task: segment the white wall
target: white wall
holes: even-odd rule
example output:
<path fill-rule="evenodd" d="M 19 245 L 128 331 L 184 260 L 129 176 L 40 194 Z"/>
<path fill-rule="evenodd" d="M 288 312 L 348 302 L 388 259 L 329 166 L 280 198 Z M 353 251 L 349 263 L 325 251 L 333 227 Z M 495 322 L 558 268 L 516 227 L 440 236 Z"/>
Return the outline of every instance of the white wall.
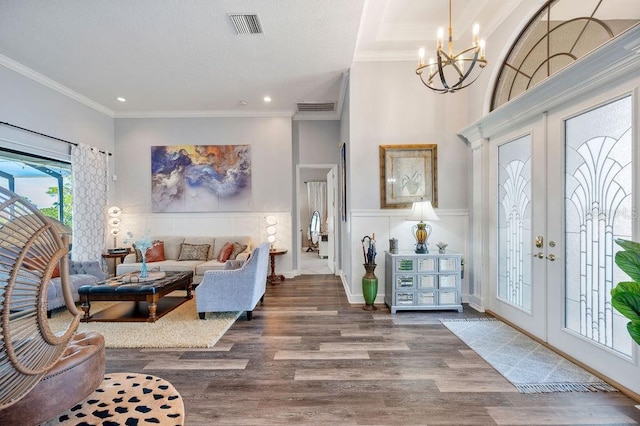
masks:
<path fill-rule="evenodd" d="M 148 229 L 152 234 L 177 235 L 248 235 L 257 243 L 266 240 L 265 217 L 271 213 L 277 217 L 278 247 L 292 249 L 291 227 L 292 223 L 292 142 L 291 119 L 287 117 L 264 117 L 260 118 L 171 118 L 153 119 L 137 118 L 116 120 L 115 133 L 117 162 L 116 167 L 117 185 L 122 188 L 118 202 L 123 211 L 123 229 L 144 232 Z M 252 172 L 252 208 L 251 212 L 201 213 L 153 213 L 151 206 L 151 172 L 150 147 L 158 145 L 219 145 L 224 144 L 251 144 Z M 278 258 L 277 272 L 290 276 L 292 255 L 288 254 Z"/>
<path fill-rule="evenodd" d="M 443 95 L 435 94 L 421 84 L 414 72 L 415 62 L 358 62 L 352 67 L 350 84 L 349 185 L 351 224 L 350 258 L 352 266 L 347 286 L 348 297 L 354 302 L 362 302 L 361 278 L 364 273 L 361 240 L 366 235 L 376 234 L 378 256 L 376 273 L 377 277 L 384 277 L 384 250 L 388 250 L 388 239 L 392 237 L 398 238 L 400 250 L 412 250 L 414 243 L 411 231 L 412 223 L 405 220 L 410 210 L 380 209 L 379 165 L 379 145 L 402 144 L 437 144 L 438 188 L 438 211 L 441 221 L 432 224 L 434 229 L 429 242 L 433 249 L 438 241 L 447 241 L 451 250 L 462 252 L 466 259 L 468 254 L 469 232 L 468 192 L 469 146 L 456 135 L 458 130 L 467 124 L 465 92 Z M 378 290 L 378 302 L 382 301 L 384 290 L 382 284 Z M 467 292 L 466 278 L 463 282 L 463 293 Z"/>

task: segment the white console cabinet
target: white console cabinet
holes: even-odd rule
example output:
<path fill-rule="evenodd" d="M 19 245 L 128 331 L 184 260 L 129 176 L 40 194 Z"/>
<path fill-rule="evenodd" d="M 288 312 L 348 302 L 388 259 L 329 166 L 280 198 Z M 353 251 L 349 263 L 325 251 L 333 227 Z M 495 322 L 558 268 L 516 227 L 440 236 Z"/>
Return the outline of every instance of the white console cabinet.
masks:
<path fill-rule="evenodd" d="M 406 251 L 393 254 L 385 251 L 385 304 L 389 306 L 392 314 L 399 310 L 455 310 L 462 312 L 461 296 L 462 254 L 450 251 L 443 253 L 437 251 L 426 254 L 417 254 L 411 251 Z"/>

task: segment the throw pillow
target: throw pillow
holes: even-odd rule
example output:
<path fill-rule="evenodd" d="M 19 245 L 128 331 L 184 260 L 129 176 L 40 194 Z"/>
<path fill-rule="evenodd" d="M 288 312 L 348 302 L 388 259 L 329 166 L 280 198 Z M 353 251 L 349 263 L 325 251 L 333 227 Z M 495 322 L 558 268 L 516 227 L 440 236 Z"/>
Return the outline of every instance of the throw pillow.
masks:
<path fill-rule="evenodd" d="M 152 246 L 146 252 L 146 262 L 157 262 L 165 260 L 164 245 L 164 241 L 155 240 L 157 241 L 153 241 Z"/>
<path fill-rule="evenodd" d="M 24 265 L 26 269 L 33 270 L 39 269 L 46 266 L 42 264 L 44 263 L 46 259 L 43 255 L 42 257 L 41 256 L 25 259 Z M 51 278 L 56 278 L 60 277 L 59 263 L 56 263 L 54 270 L 52 272 Z"/>
<path fill-rule="evenodd" d="M 184 243 L 182 243 L 180 248 L 180 252 L 177 260 L 180 261 L 191 261 L 189 260 L 205 261 L 207 260 L 210 247 L 209 244 L 196 245 Z"/>
<path fill-rule="evenodd" d="M 59 264 L 57 263 L 52 273 L 52 274 L 51 278 L 55 278 L 60 277 L 60 275 Z"/>
<path fill-rule="evenodd" d="M 239 254 L 245 251 L 248 246 L 249 245 L 243 244 L 241 244 L 237 242 L 233 242 L 233 250 L 230 255 L 229 259 L 235 260 L 238 254 Z"/>
<path fill-rule="evenodd" d="M 226 242 L 221 249 L 218 254 L 217 259 L 220 262 L 226 262 L 229 258 L 233 250 L 233 244 L 229 242 Z"/>

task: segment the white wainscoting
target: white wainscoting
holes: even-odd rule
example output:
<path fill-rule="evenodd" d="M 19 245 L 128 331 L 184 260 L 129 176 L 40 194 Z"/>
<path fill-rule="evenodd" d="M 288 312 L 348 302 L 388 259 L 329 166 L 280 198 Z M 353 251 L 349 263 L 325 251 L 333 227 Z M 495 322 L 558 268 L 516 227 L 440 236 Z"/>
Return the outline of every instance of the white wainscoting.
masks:
<path fill-rule="evenodd" d="M 247 235 L 257 244 L 267 239 L 265 218 L 269 215 L 275 216 L 277 220 L 276 247 L 288 249 L 289 253 L 278 257 L 277 264 L 277 272 L 288 277 L 293 277 L 291 252 L 292 242 L 291 230 L 292 224 L 290 211 L 282 212 L 212 213 L 174 214 L 169 213 L 155 214 L 126 214 L 126 207 L 123 207 L 121 233 L 117 240 L 119 246 L 130 246 L 130 244 L 122 244 L 128 231 L 134 232 L 134 240 L 148 232 L 152 235 L 209 236 L 224 236 Z M 113 240 L 111 237 L 106 240 L 112 244 Z"/>
<path fill-rule="evenodd" d="M 366 235 L 371 236 L 375 233 L 377 256 L 377 266 L 375 273 L 379 280 L 378 293 L 375 303 L 384 303 L 384 279 L 385 275 L 384 252 L 389 249 L 389 239 L 394 238 L 398 239 L 399 250 L 415 250 L 415 241 L 411 229 L 415 222 L 405 220 L 411 210 L 355 210 L 351 211 L 352 231 L 351 251 L 352 255 L 351 262 L 352 267 L 351 274 L 352 279 L 350 283 L 345 283 L 345 290 L 350 303 L 364 303 L 360 278 L 364 275 L 362 247 L 361 239 Z M 440 220 L 431 222 L 432 234 L 429 238 L 428 245 L 429 250 L 438 250 L 436 244 L 441 241 L 448 243 L 447 249 L 462 253 L 464 261 L 464 276 L 462 282 L 462 298 L 464 303 L 468 300 L 469 292 L 468 278 L 471 265 L 471 259 L 469 255 L 470 243 L 470 220 L 469 209 L 436 209 Z"/>

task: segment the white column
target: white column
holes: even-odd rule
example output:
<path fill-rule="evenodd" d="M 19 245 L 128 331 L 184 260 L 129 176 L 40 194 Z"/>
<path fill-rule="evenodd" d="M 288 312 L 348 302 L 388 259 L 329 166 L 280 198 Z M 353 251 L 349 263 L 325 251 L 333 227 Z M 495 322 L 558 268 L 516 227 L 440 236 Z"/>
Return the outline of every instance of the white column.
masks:
<path fill-rule="evenodd" d="M 488 140 L 478 136 L 469 142 L 472 149 L 472 169 L 473 177 L 472 182 L 471 235 L 471 265 L 465 268 L 465 273 L 468 273 L 470 286 L 468 304 L 478 311 L 484 311 L 486 303 L 485 298 L 489 295 L 482 292 L 488 290 L 488 285 L 484 285 L 488 281 L 489 241 L 488 229 L 492 229 L 484 222 L 489 219 L 488 211 L 489 207 L 487 202 L 489 191 L 487 179 L 488 174 L 489 158 L 488 149 L 489 145 Z"/>

